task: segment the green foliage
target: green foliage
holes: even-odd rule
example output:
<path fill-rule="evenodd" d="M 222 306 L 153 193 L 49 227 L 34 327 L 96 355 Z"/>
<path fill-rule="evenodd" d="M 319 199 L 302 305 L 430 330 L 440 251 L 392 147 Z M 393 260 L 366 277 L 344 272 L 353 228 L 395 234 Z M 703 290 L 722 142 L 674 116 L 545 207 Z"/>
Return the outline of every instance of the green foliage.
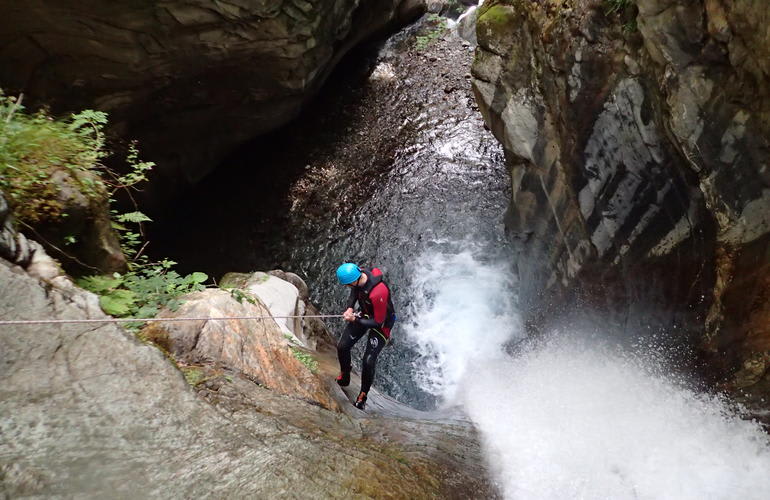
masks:
<path fill-rule="evenodd" d="M 123 253 L 130 259 L 127 272 L 114 274 L 110 276 L 88 276 L 78 280 L 78 285 L 100 296 L 100 305 L 107 314 L 119 317 L 152 318 L 164 307 L 174 311 L 181 305 L 180 296 L 193 292 L 203 290 L 208 277 L 205 273 L 196 272 L 183 276 L 173 269 L 177 262 L 167 259 L 153 262 L 141 253 L 146 244 L 142 235 L 141 224 L 152 220 L 140 211 L 135 211 L 122 214 L 112 213 L 113 227 L 118 233 Z M 141 324 L 129 325 L 136 328 Z"/>
<path fill-rule="evenodd" d="M 423 35 L 419 35 L 416 37 L 415 48 L 419 51 L 425 50 L 429 45 L 442 36 L 448 27 L 446 19 L 435 14 L 432 14 L 427 17 L 427 22 L 431 27 L 427 33 Z"/>
<path fill-rule="evenodd" d="M 304 365 L 313 373 L 317 373 L 318 369 L 318 363 L 312 355 L 294 346 L 290 346 L 290 347 L 295 358 L 297 359 Z"/>
<path fill-rule="evenodd" d="M 151 221 L 151 219 L 141 212 L 136 211 L 132 212 L 126 213 L 116 216 L 116 220 L 121 223 L 128 223 L 126 222 L 135 223 L 141 223 L 147 221 Z"/>
<path fill-rule="evenodd" d="M 33 225 L 42 222 L 56 222 L 67 215 L 60 199 L 61 183 L 66 183 L 92 200 L 111 199 L 117 189 L 128 189 L 147 179 L 147 174 L 155 164 L 140 160 L 136 144 L 131 144 L 126 159 L 128 174 L 119 175 L 107 168 L 102 162 L 110 154 L 107 149 L 104 128 L 108 121 L 106 112 L 86 110 L 61 120 L 52 118 L 44 110 L 31 114 L 25 112 L 21 97 L 7 96 L 0 89 L 0 188 L 5 194 L 16 218 L 24 223 Z M 65 174 L 58 177 L 59 182 L 51 182 L 51 178 L 60 173 Z"/>
<path fill-rule="evenodd" d="M 155 316 L 163 306 L 175 311 L 181 304 L 179 297 L 185 294 L 205 289 L 203 283 L 209 278 L 205 273 L 197 272 L 184 276 L 171 269 L 173 262 L 165 260 L 157 263 L 144 263 L 123 274 L 115 273 L 111 276 L 88 276 L 78 280 L 78 285 L 100 296 L 100 305 L 105 312 L 113 316 L 142 318 Z"/>
<path fill-rule="evenodd" d="M 132 142 L 129 149 L 126 161 L 131 168 L 129 172 L 126 174 L 117 178 L 118 183 L 122 187 L 130 187 L 147 180 L 147 174 L 155 166 L 154 162 L 141 161 L 139 158 L 139 152 L 136 143 Z"/>
<path fill-rule="evenodd" d="M 229 292 L 232 298 L 236 300 L 239 303 L 243 303 L 244 299 L 248 303 L 256 305 L 257 302 L 254 296 L 248 292 L 242 289 L 238 288 L 221 288 L 224 290 Z"/>
<path fill-rule="evenodd" d="M 100 160 L 105 156 L 102 128 L 106 120 L 106 114 L 89 110 L 72 116 L 69 120 L 54 120 L 43 111 L 33 114 L 26 114 L 19 98 L 5 95 L 0 89 L 0 189 L 4 192 L 17 220 L 32 224 L 42 221 L 54 221 L 63 216 L 63 207 L 57 196 L 59 187 L 50 178 L 59 171 L 64 171 L 80 191 L 89 198 L 103 196 L 104 183 L 94 172 L 101 167 Z"/>
<path fill-rule="evenodd" d="M 619 13 L 623 11 L 634 3 L 633 0 L 604 0 L 605 8 L 605 13 L 608 15 Z"/>
<path fill-rule="evenodd" d="M 313 373 L 317 373 L 318 369 L 318 362 L 311 354 L 305 351 L 297 345 L 295 338 L 291 335 L 285 333 L 284 336 L 289 342 L 289 346 L 292 351 L 294 357 L 300 361 L 304 365 Z"/>
<path fill-rule="evenodd" d="M 114 202 L 113 195 L 120 189 L 129 192 L 145 180 L 154 163 L 141 161 L 136 143 L 131 143 L 126 159 L 127 173 L 119 176 L 101 163 L 108 154 L 104 129 L 107 124 L 107 113 L 88 109 L 63 120 L 55 120 L 43 111 L 33 114 L 25 113 L 20 98 L 5 96 L 0 89 L 0 189 L 5 193 L 17 219 L 29 224 L 45 221 L 56 222 L 67 216 L 59 200 L 60 182 L 51 182 L 51 176 L 62 170 L 79 191 L 89 198 Z M 180 305 L 179 296 L 203 289 L 208 276 L 200 271 L 184 276 L 173 270 L 174 262 L 167 259 L 152 263 L 143 253 L 146 244 L 142 224 L 152 220 L 137 210 L 126 213 L 111 212 L 112 226 L 118 233 L 122 249 L 129 260 L 127 272 L 105 276 L 87 276 L 77 281 L 80 286 L 99 295 L 101 308 L 107 313 L 119 317 L 153 317 L 163 306 L 174 310 Z M 77 235 L 65 235 L 64 245 L 76 244 Z"/>

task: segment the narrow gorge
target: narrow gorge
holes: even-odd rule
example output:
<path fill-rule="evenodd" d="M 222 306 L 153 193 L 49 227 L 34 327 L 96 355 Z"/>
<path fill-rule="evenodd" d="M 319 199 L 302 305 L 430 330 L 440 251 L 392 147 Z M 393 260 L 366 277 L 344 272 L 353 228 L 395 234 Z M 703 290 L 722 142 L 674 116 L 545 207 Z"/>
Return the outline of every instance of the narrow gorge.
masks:
<path fill-rule="evenodd" d="M 4 497 L 464 498 L 549 499 L 562 498 L 766 499 L 770 494 L 770 200 L 769 4 L 761 0 L 519 0 L 447 1 L 208 0 L 123 2 L 90 7 L 66 0 L 13 5 L 0 23 L 0 230 L 0 356 L 4 386 L 0 391 L 0 494 Z M 353 407 L 363 344 L 353 349 L 354 382 L 344 390 L 334 382 L 346 291 L 333 272 L 344 261 L 383 269 L 399 316 L 390 343 L 379 356 L 375 383 L 364 412 Z M 12 324 L 12 320 L 56 320 L 60 323 Z M 94 172 L 76 162 L 94 161 Z"/>

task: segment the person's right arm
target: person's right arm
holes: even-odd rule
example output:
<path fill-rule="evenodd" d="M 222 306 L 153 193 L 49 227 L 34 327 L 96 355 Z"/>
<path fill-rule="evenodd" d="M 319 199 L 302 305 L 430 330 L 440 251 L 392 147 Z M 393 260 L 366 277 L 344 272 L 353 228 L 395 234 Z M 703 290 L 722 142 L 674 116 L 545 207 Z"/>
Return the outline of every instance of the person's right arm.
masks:
<path fill-rule="evenodd" d="M 351 288 L 350 294 L 347 303 L 347 309 L 343 313 L 343 317 L 346 321 L 351 322 L 355 321 L 355 318 L 353 310 L 353 306 L 355 305 L 357 298 L 356 293 L 354 288 Z"/>

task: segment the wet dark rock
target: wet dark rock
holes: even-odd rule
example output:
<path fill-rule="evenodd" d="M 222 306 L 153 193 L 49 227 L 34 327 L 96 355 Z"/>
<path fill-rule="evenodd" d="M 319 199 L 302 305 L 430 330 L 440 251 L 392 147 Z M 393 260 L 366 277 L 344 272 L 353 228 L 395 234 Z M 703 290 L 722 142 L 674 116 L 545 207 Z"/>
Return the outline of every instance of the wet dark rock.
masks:
<path fill-rule="evenodd" d="M 40 242 L 51 254 L 55 255 L 69 273 L 75 275 L 120 272 L 124 271 L 127 263 L 122 251 L 117 234 L 112 225 L 108 195 L 105 189 L 99 188 L 99 184 L 93 180 L 88 184 L 94 186 L 90 194 L 84 193 L 82 188 L 83 180 L 74 177 L 94 177 L 95 174 L 82 172 L 75 174 L 66 170 L 56 170 L 48 181 L 56 186 L 56 197 L 55 202 L 60 208 L 62 215 L 50 220 L 44 217 L 39 221 L 25 227 L 30 237 Z M 74 243 L 68 243 L 67 238 L 74 238 Z"/>
<path fill-rule="evenodd" d="M 217 165 L 236 144 L 278 127 L 292 119 L 316 91 L 342 56 L 362 40 L 415 18 L 425 9 L 423 1 L 379 0 L 367 2 L 306 1 L 302 0 L 210 2 L 205 0 L 158 2 L 123 1 L 91 5 L 72 0 L 51 3 L 38 0 L 8 5 L 0 22 L 0 79 L 5 91 L 25 93 L 28 104 L 49 104 L 56 111 L 92 108 L 110 112 L 113 133 L 125 138 L 138 139 L 146 156 L 157 162 L 161 177 L 150 195 L 166 200 L 176 189 L 195 182 Z"/>
<path fill-rule="evenodd" d="M 508 223 L 522 280 L 521 302 L 531 324 L 544 325 L 563 317 L 564 304 L 575 304 L 578 317 L 588 311 L 604 316 L 603 328 L 634 337 L 645 331 L 663 334 L 664 342 L 695 348 L 711 379 L 748 392 L 770 376 L 766 353 L 770 352 L 770 266 L 770 178 L 766 166 L 770 160 L 770 96 L 768 58 L 770 39 L 762 26 L 770 14 L 770 3 L 723 0 L 689 2 L 674 0 L 640 0 L 623 12 L 610 15 L 589 1 L 578 1 L 570 10 L 522 0 L 488 1 L 478 10 L 478 48 L 473 68 L 474 90 L 487 123 L 506 149 L 514 189 Z"/>
<path fill-rule="evenodd" d="M 34 249 L 23 235 L 16 232 L 14 226 L 10 208 L 1 191 L 0 194 L 0 257 L 9 261 L 25 267 L 30 263 Z"/>

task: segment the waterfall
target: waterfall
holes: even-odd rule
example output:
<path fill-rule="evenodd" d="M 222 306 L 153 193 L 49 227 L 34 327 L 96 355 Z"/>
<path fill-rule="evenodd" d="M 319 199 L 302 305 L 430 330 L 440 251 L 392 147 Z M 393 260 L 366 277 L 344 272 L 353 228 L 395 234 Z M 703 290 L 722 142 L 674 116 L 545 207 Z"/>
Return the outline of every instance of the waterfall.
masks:
<path fill-rule="evenodd" d="M 742 420 L 724 398 L 697 392 L 667 371 L 665 361 L 632 352 L 567 327 L 521 349 L 513 356 L 506 354 L 503 346 L 524 337 L 511 300 L 514 278 L 505 268 L 483 260 L 481 248 L 459 243 L 454 252 L 425 252 L 413 265 L 422 272 L 411 293 L 423 298 L 411 304 L 413 321 L 406 330 L 422 354 L 415 364 L 417 379 L 426 390 L 440 397 L 446 405 L 462 405 L 480 430 L 490 466 L 507 498 L 518 499 L 612 498 L 687 499 L 765 499 L 770 491 L 770 449 L 767 436 L 755 422 Z"/>

